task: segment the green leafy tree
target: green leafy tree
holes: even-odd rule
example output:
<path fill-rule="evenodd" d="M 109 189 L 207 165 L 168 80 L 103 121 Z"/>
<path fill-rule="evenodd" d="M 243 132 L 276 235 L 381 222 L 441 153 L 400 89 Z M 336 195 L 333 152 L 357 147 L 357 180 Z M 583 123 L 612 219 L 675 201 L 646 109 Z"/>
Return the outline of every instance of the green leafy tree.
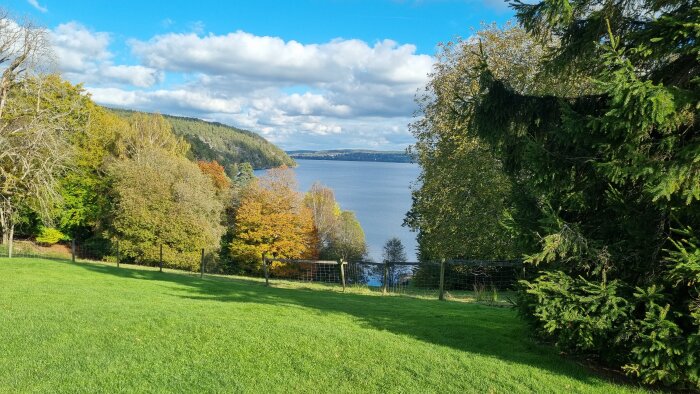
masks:
<path fill-rule="evenodd" d="M 199 268 L 199 249 L 217 249 L 223 228 L 220 224 L 223 207 L 212 179 L 201 171 L 199 167 L 185 157 L 186 144 L 172 134 L 168 135 L 169 125 L 157 119 L 140 119 L 131 125 L 130 135 L 122 136 L 127 157 L 113 162 L 109 167 L 109 174 L 112 185 L 113 206 L 108 234 L 113 241 L 118 242 L 121 255 L 140 263 L 152 264 L 159 260 L 160 246 L 164 245 L 164 262 L 173 267 L 194 270 Z"/>
<path fill-rule="evenodd" d="M 82 241 L 91 238 L 100 238 L 105 224 L 105 219 L 109 214 L 111 201 L 109 199 L 110 183 L 107 174 L 107 164 L 117 156 L 116 142 L 120 134 L 129 127 L 127 123 L 109 111 L 85 99 L 84 124 L 76 127 L 70 137 L 70 143 L 73 148 L 74 154 L 71 167 L 60 180 L 60 191 L 63 203 L 56 213 L 57 224 L 62 231 Z"/>
<path fill-rule="evenodd" d="M 336 226 L 330 238 L 329 244 L 323 251 L 324 258 L 341 259 L 350 262 L 363 260 L 367 253 L 367 247 L 364 232 L 354 213 L 350 211 L 342 211 L 338 217 Z"/>
<path fill-rule="evenodd" d="M 60 182 L 71 166 L 74 153 L 73 146 L 69 143 L 71 134 L 80 126 L 86 98 L 81 95 L 81 89 L 71 85 L 55 75 L 28 75 L 16 76 L 6 68 L 3 78 L 15 78 L 3 99 L 0 120 L 0 230 L 2 234 L 2 242 L 7 244 L 11 256 L 16 225 L 37 218 L 47 225 L 54 225 L 55 211 L 62 203 Z M 19 63 L 18 67 L 25 68 L 30 66 Z M 11 54 L 0 54 L 0 58 L 6 55 L 11 59 Z M 30 30 L 22 34 L 33 34 Z"/>
<path fill-rule="evenodd" d="M 509 26 L 502 30 L 490 25 L 478 32 L 475 39 L 451 41 L 441 46 L 426 93 L 418 97 L 421 117 L 410 126 L 417 141 L 411 150 L 421 167 L 418 186 L 413 192 L 413 205 L 404 223 L 418 232 L 420 258 L 424 260 L 443 258 L 516 258 L 532 246 L 533 240 L 528 234 L 514 233 L 503 225 L 516 211 L 518 198 L 531 205 L 533 201 L 518 188 L 504 171 L 502 161 L 480 137 L 469 131 L 473 115 L 464 103 L 479 93 L 481 84 L 478 69 L 484 55 L 495 75 L 526 91 L 540 91 L 544 82 L 537 79 L 537 71 L 545 49 L 521 28 Z"/>

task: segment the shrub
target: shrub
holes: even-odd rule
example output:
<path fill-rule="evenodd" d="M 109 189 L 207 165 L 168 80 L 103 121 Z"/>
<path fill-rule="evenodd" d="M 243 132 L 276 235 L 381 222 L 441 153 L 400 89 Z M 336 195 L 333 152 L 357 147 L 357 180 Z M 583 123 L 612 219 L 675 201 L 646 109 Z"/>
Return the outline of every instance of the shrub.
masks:
<path fill-rule="evenodd" d="M 545 272 L 533 281 L 520 281 L 525 291 L 519 302 L 520 308 L 527 314 L 534 317 L 533 321 L 542 335 L 556 340 L 556 345 L 565 350 L 575 352 L 592 352 L 607 349 L 612 350 L 610 345 L 615 343 L 617 329 L 626 323 L 631 305 L 619 294 L 623 285 L 618 280 L 607 283 L 593 283 L 581 277 L 574 278 L 560 271 Z"/>
<path fill-rule="evenodd" d="M 688 290 L 680 286 L 667 290 L 657 285 L 651 285 L 644 289 L 637 287 L 634 292 L 618 280 L 597 284 L 580 277 L 574 278 L 560 271 L 545 272 L 531 282 L 521 281 L 522 289 L 517 304 L 522 315 L 528 319 L 542 336 L 553 339 L 561 349 L 574 353 L 599 354 L 604 360 L 615 365 L 621 365 L 625 372 L 640 379 L 647 384 L 661 384 L 682 388 L 700 389 L 700 299 L 695 298 L 689 303 L 679 305 L 674 291 Z"/>
<path fill-rule="evenodd" d="M 45 227 L 41 226 L 39 234 L 36 238 L 36 241 L 38 244 L 50 246 L 62 241 L 69 239 L 67 236 L 57 229 L 49 227 Z"/>
<path fill-rule="evenodd" d="M 669 313 L 671 305 L 667 303 L 661 288 L 653 285 L 646 289 L 637 288 L 634 297 L 640 302 L 645 311 L 644 318 L 630 321 L 625 331 L 633 334 L 634 346 L 631 351 L 631 361 L 622 368 L 629 374 L 641 378 L 643 382 L 651 384 L 660 383 L 671 385 L 682 385 L 685 380 L 698 382 L 698 357 L 700 350 L 697 335 L 686 338 L 678 324 L 674 321 Z"/>

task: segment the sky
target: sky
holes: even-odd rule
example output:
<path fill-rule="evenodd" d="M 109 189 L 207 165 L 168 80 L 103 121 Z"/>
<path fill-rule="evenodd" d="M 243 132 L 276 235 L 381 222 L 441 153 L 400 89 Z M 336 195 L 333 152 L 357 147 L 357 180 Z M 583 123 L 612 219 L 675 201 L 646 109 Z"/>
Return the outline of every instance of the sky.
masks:
<path fill-rule="evenodd" d="M 220 122 L 256 132 L 286 150 L 354 148 L 400 151 L 414 141 L 407 125 L 414 120 L 417 108 L 414 98 L 426 85 L 439 43 L 458 37 L 469 37 L 484 23 L 503 24 L 514 16 L 512 11 L 500 0 L 314 1 L 310 0 L 280 1 L 192 1 L 10 0 L 4 5 L 17 19 L 27 17 L 48 29 L 55 55 L 55 68 L 72 83 L 82 83 L 95 101 L 106 106 L 193 117 Z"/>

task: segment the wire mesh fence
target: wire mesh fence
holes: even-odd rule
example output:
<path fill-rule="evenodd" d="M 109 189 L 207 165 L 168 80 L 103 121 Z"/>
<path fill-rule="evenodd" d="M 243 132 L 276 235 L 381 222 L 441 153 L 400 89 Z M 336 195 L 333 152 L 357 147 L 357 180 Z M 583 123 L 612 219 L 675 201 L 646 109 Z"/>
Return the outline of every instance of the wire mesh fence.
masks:
<path fill-rule="evenodd" d="M 340 287 L 360 288 L 384 293 L 413 295 L 440 298 L 494 298 L 497 294 L 514 290 L 518 280 L 528 277 L 525 268 L 521 260 L 459 260 L 412 262 L 385 262 L 381 263 L 364 261 L 351 262 L 328 260 L 294 260 L 262 257 L 262 270 L 247 272 L 244 276 L 264 278 L 266 283 L 288 281 L 336 285 Z M 141 265 L 149 265 L 160 269 L 169 268 L 182 269 L 182 261 L 186 261 L 184 269 L 203 274 L 226 274 L 218 252 L 204 250 L 180 252 L 163 245 L 155 246 L 148 261 L 139 261 L 120 253 L 119 242 L 69 242 L 58 245 L 42 246 L 29 241 L 15 241 L 13 253 L 14 257 L 37 257 L 80 261 L 85 260 L 100 261 L 112 264 L 137 263 Z M 0 256 L 8 256 L 8 246 L 0 244 Z"/>
<path fill-rule="evenodd" d="M 268 259 L 266 258 L 264 262 L 264 270 L 266 270 L 268 279 L 277 279 L 292 280 L 308 282 L 333 283 L 342 283 L 343 280 L 339 262 L 332 260 L 303 260 L 281 259 Z"/>
<path fill-rule="evenodd" d="M 388 262 L 384 263 L 366 262 L 359 262 L 349 263 L 347 267 L 347 276 L 349 285 L 360 285 L 379 288 L 383 292 L 408 294 L 445 296 L 458 297 L 468 294 L 491 292 L 503 292 L 513 290 L 520 279 L 525 277 L 524 265 L 518 260 L 499 261 L 477 260 L 464 261 L 453 260 L 441 262 L 432 261 L 420 262 Z"/>

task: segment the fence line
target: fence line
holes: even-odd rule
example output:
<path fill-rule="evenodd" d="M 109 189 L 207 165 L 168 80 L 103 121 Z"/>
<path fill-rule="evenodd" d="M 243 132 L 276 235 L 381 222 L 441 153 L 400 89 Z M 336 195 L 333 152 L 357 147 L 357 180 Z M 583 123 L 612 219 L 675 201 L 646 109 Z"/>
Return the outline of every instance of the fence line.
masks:
<path fill-rule="evenodd" d="M 363 287 L 384 293 L 397 293 L 435 297 L 442 300 L 447 296 L 457 298 L 462 296 L 512 290 L 519 280 L 526 276 L 525 266 L 521 260 L 449 260 L 415 262 L 407 261 L 389 262 L 293 259 L 276 258 L 262 255 L 262 272 L 257 272 L 257 277 L 263 277 L 266 285 L 275 280 L 286 280 L 340 285 L 344 292 L 347 287 Z M 117 241 L 107 246 L 97 247 L 73 241 L 68 245 L 48 247 L 42 247 L 27 241 L 16 241 L 14 253 L 15 257 L 38 257 L 77 260 L 91 260 L 115 263 L 118 268 L 124 260 Z M 152 264 L 161 271 L 167 261 L 169 266 L 198 272 L 202 278 L 206 273 L 223 273 L 217 262 L 217 254 L 213 251 L 179 252 L 158 244 L 151 255 Z M 7 245 L 0 245 L 0 256 L 7 256 Z M 187 266 L 173 264 L 170 258 L 186 262 Z M 256 276 L 255 271 L 247 276 Z"/>

